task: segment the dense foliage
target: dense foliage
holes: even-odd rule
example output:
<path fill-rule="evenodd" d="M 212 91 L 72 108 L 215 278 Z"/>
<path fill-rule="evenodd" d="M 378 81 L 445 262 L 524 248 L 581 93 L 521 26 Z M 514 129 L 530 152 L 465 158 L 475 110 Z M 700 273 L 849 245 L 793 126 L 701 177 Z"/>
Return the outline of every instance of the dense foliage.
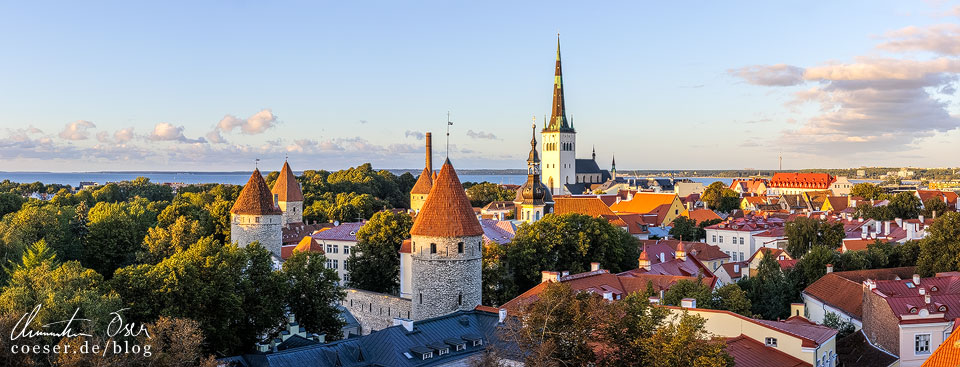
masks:
<path fill-rule="evenodd" d="M 739 208 L 740 206 L 740 195 L 726 186 L 723 182 L 717 181 L 706 187 L 702 196 L 703 203 L 706 203 L 709 208 L 717 211 L 726 213 Z"/>
<path fill-rule="evenodd" d="M 398 253 L 404 239 L 408 238 L 413 221 L 409 214 L 383 211 L 375 214 L 370 221 L 359 229 L 356 235 L 358 243 L 352 250 L 346 264 L 350 272 L 349 286 L 355 288 L 377 292 L 395 294 L 399 289 L 399 260 Z"/>
<path fill-rule="evenodd" d="M 516 195 L 516 191 L 503 188 L 501 185 L 488 182 L 484 182 L 480 183 L 465 183 L 466 193 L 473 207 L 482 207 L 494 201 L 513 201 Z"/>

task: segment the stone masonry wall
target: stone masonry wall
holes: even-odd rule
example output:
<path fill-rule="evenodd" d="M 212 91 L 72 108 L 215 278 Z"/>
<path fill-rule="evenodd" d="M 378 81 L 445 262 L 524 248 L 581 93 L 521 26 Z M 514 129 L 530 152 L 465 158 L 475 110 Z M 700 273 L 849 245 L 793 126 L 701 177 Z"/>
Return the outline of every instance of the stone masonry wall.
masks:
<path fill-rule="evenodd" d="M 413 236 L 411 245 L 412 255 L 412 282 L 411 293 L 413 308 L 413 320 L 420 320 L 445 315 L 458 310 L 471 310 L 481 304 L 482 279 L 481 274 L 482 236 L 456 237 L 435 237 Z M 463 253 L 459 253 L 457 245 L 463 241 Z M 437 253 L 431 253 L 431 243 L 436 244 Z"/>
<path fill-rule="evenodd" d="M 279 207 L 283 213 L 282 220 L 284 224 L 295 223 L 299 223 L 303 222 L 303 201 L 297 201 L 289 202 L 281 201 L 277 203 Z"/>
<path fill-rule="evenodd" d="M 373 331 L 380 330 L 384 328 L 392 326 L 394 318 L 411 318 L 412 314 L 410 300 L 390 295 L 348 288 L 342 304 L 357 319 L 361 326 L 361 334 L 366 335 Z"/>
<path fill-rule="evenodd" d="M 863 286 L 862 321 L 862 330 L 870 342 L 895 355 L 899 356 L 899 348 L 900 344 L 899 339 L 900 334 L 899 329 L 899 319 L 894 315 L 887 302 L 880 296 L 873 293 L 868 287 Z"/>
<path fill-rule="evenodd" d="M 263 216 L 251 215 L 241 215 L 231 214 L 231 242 L 237 243 L 239 247 L 244 247 L 257 240 L 265 248 L 269 250 L 279 259 L 281 255 L 282 236 L 281 231 L 281 215 L 267 215 Z M 256 218 L 261 218 L 258 224 Z"/>

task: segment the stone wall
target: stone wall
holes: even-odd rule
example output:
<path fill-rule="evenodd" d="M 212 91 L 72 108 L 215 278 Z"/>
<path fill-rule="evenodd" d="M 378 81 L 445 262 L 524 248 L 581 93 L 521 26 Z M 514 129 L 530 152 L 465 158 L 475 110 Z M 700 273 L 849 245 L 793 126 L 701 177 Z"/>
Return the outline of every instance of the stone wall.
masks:
<path fill-rule="evenodd" d="M 348 309 L 361 325 L 361 334 L 366 335 L 373 331 L 380 330 L 392 326 L 394 318 L 411 318 L 412 314 L 410 300 L 386 294 L 372 292 L 356 289 L 348 288 L 346 291 L 346 296 L 342 302 L 343 306 Z"/>
<path fill-rule="evenodd" d="M 412 271 L 411 292 L 413 315 L 413 320 L 420 320 L 445 315 L 458 310 L 471 310 L 481 304 L 482 279 L 481 274 L 482 236 L 454 237 L 435 237 L 413 236 L 411 245 L 412 255 Z M 432 253 L 430 244 L 436 244 L 436 252 Z M 462 241 L 464 251 L 459 253 L 459 245 Z"/>
<path fill-rule="evenodd" d="M 237 243 L 239 247 L 244 247 L 255 241 L 259 241 L 262 246 L 270 251 L 279 259 L 281 255 L 282 236 L 281 229 L 281 215 L 243 215 L 231 214 L 231 242 Z"/>
<path fill-rule="evenodd" d="M 862 331 L 871 343 L 895 355 L 899 356 L 900 337 L 899 324 L 899 318 L 895 316 L 884 298 L 875 294 L 866 286 L 863 287 L 862 319 Z"/>
<path fill-rule="evenodd" d="M 281 201 L 277 203 L 279 207 L 283 213 L 282 218 L 282 224 L 299 223 L 303 222 L 303 202 L 299 201 L 289 202 Z"/>

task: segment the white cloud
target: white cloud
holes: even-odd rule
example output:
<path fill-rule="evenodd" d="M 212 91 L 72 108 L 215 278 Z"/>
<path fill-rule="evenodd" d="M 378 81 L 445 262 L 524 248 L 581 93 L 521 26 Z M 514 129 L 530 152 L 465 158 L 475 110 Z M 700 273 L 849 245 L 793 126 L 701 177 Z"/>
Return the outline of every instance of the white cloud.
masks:
<path fill-rule="evenodd" d="M 89 121 L 83 120 L 77 120 L 66 125 L 64 129 L 59 133 L 59 137 L 68 140 L 86 140 L 89 136 L 88 129 L 95 127 L 95 124 Z"/>
<path fill-rule="evenodd" d="M 955 56 L 960 55 L 960 25 L 956 24 L 940 24 L 924 28 L 912 26 L 907 27 L 886 33 L 883 38 L 887 39 L 887 41 L 877 46 L 878 48 L 895 52 L 923 51 Z M 960 7 L 956 7 L 954 11 L 960 12 Z"/>
<path fill-rule="evenodd" d="M 756 65 L 748 66 L 736 69 L 731 69 L 727 71 L 733 75 L 741 78 L 751 84 L 766 86 L 789 86 L 801 84 L 803 81 L 803 68 L 784 64 L 778 64 L 776 65 Z"/>
<path fill-rule="evenodd" d="M 472 130 L 468 130 L 466 134 L 467 134 L 467 136 L 472 138 L 475 139 L 492 140 L 496 140 L 497 138 L 494 134 L 482 131 L 476 132 Z"/>
<path fill-rule="evenodd" d="M 277 118 L 270 109 L 264 109 L 246 119 L 227 114 L 216 126 L 219 131 L 226 133 L 230 133 L 235 129 L 239 128 L 242 133 L 252 135 L 261 134 L 275 125 Z"/>
<path fill-rule="evenodd" d="M 180 126 L 178 127 L 166 122 L 162 122 L 155 125 L 153 132 L 148 137 L 149 140 L 156 141 L 176 141 L 186 143 L 202 143 L 206 141 L 203 138 L 191 139 L 186 138 L 183 133 L 184 127 Z"/>

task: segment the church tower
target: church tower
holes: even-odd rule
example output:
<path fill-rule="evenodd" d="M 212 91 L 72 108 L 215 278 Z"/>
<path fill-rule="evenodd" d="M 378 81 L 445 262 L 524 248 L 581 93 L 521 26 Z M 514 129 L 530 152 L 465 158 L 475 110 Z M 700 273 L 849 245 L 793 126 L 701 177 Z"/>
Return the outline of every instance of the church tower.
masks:
<path fill-rule="evenodd" d="M 559 35 L 558 34 L 552 109 L 551 117 L 542 131 L 543 183 L 548 187 L 552 194 L 564 194 L 566 190 L 564 185 L 576 183 L 576 133 L 571 123 L 568 123 L 565 111 L 562 77 L 560 46 Z"/>
<path fill-rule="evenodd" d="M 611 167 L 611 171 L 612 179 L 616 180 L 616 171 L 615 158 L 615 154 L 612 158 Z"/>
<path fill-rule="evenodd" d="M 239 196 L 231 210 L 231 242 L 237 243 L 239 247 L 244 247 L 255 241 L 259 241 L 260 245 L 273 253 L 277 259 L 281 258 L 281 251 L 282 237 L 281 233 L 282 221 L 282 211 L 275 205 L 271 192 L 258 169 L 255 170 L 239 195 Z"/>
<path fill-rule="evenodd" d="M 527 160 L 528 170 L 528 178 L 525 184 L 518 190 L 514 203 L 516 207 L 517 216 L 516 219 L 529 223 L 537 221 L 552 211 L 554 203 L 550 191 L 542 182 L 540 177 L 541 173 L 541 162 L 538 156 L 536 148 L 536 124 L 533 125 L 533 136 L 531 142 L 531 149 Z"/>
<path fill-rule="evenodd" d="M 282 211 L 282 225 L 284 225 L 303 222 L 303 202 L 304 200 L 300 185 L 289 166 L 286 160 L 272 189 L 273 201 Z"/>
<path fill-rule="evenodd" d="M 433 176 L 434 174 L 432 166 L 432 134 L 428 131 L 425 135 L 426 145 L 426 156 L 425 167 L 412 189 L 410 195 L 410 204 L 411 210 L 415 213 L 419 212 L 422 208 L 433 185 Z"/>
<path fill-rule="evenodd" d="M 444 315 L 460 310 L 472 310 L 481 303 L 481 288 L 482 229 L 455 171 L 448 158 L 444 163 L 410 231 L 411 239 L 412 278 L 411 283 L 412 317 L 415 321 Z"/>

